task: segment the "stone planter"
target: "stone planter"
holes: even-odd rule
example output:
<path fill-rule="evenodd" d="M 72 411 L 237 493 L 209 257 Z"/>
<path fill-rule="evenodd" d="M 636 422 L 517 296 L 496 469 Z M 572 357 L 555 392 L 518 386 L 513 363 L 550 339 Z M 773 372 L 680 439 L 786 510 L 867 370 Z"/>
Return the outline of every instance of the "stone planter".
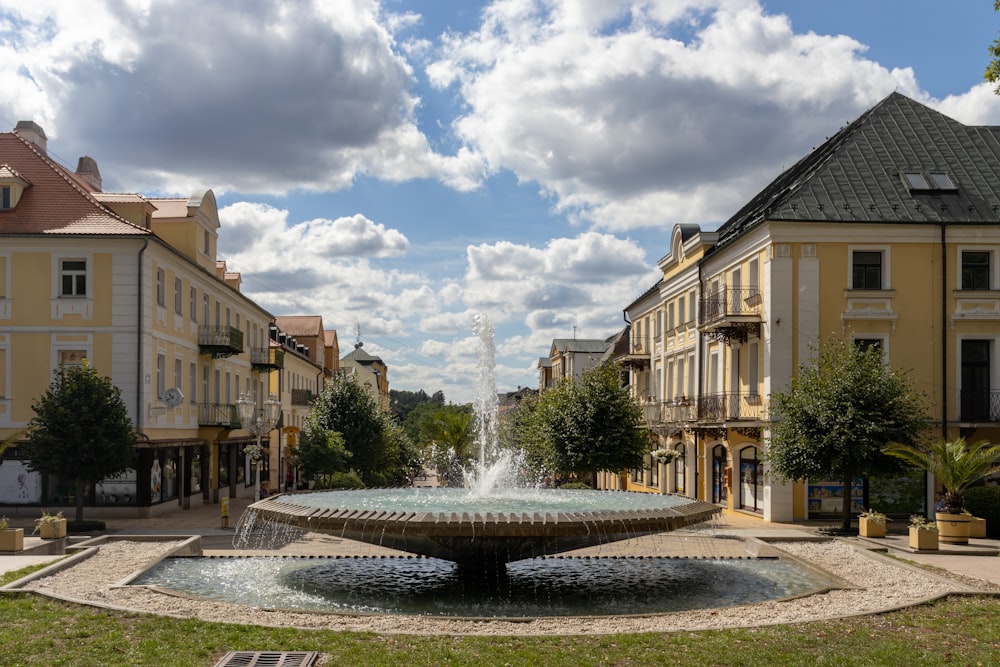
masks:
<path fill-rule="evenodd" d="M 863 537 L 876 538 L 885 538 L 885 522 L 878 523 L 863 517 L 859 517 L 859 535 Z"/>
<path fill-rule="evenodd" d="M 939 537 L 938 530 L 920 529 L 913 527 L 909 527 L 909 533 L 908 544 L 911 549 L 919 551 L 932 550 L 938 550 L 939 546 Z"/>
<path fill-rule="evenodd" d="M 42 539 L 54 539 L 65 538 L 67 535 L 67 520 L 64 518 L 51 521 L 46 521 L 38 524 L 39 530 L 39 534 Z"/>
<path fill-rule="evenodd" d="M 986 520 L 983 518 L 973 516 L 971 519 L 969 537 L 972 538 L 986 538 Z"/>
<path fill-rule="evenodd" d="M 968 544 L 969 534 L 972 516 L 967 514 L 951 514 L 938 512 L 935 516 L 939 534 L 939 541 L 943 544 Z"/>
<path fill-rule="evenodd" d="M 10 529 L 0 530 L 0 552 L 17 552 L 23 550 L 23 545 L 24 533 L 23 528 Z"/>

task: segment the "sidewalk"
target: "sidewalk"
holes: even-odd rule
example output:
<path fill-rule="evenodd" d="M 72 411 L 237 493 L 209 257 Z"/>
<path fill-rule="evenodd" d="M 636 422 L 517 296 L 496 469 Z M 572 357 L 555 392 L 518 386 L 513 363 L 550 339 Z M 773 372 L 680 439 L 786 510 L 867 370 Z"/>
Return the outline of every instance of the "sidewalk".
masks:
<path fill-rule="evenodd" d="M 203 548 L 216 554 L 234 550 L 232 542 L 238 520 L 251 499 L 231 499 L 229 509 L 228 528 L 223 528 L 220 505 L 208 505 L 145 519 L 114 518 L 106 520 L 107 534 L 166 535 L 199 535 L 203 537 Z M 923 565 L 931 566 L 1000 586 L 1000 540 L 972 539 L 969 547 L 947 547 L 938 552 L 914 553 L 908 549 L 906 536 L 891 534 L 882 539 L 850 538 L 866 548 L 885 551 L 897 557 Z M 769 540 L 817 537 L 817 527 L 829 524 L 807 523 L 766 523 L 758 517 L 746 513 L 724 510 L 718 519 L 678 532 L 678 538 L 690 542 L 683 549 L 692 553 L 706 543 L 699 543 L 698 536 L 732 538 L 754 537 Z M 293 544 L 290 548 L 306 553 L 366 553 L 379 548 L 326 535 L 314 535 L 307 540 Z M 0 573 L 60 558 L 52 555 L 4 555 L 0 556 Z M 40 538 L 28 536 L 33 527 L 33 521 L 23 521 L 15 526 L 26 527 L 25 545 L 27 549 L 41 543 Z"/>

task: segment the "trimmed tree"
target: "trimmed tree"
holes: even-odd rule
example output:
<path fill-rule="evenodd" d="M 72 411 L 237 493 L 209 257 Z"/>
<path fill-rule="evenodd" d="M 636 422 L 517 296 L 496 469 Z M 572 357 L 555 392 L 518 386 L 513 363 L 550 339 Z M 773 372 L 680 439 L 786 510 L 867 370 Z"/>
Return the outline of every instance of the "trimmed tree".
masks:
<path fill-rule="evenodd" d="M 850 491 L 854 479 L 880 473 L 890 473 L 899 470 L 901 462 L 882 451 L 889 442 L 916 443 L 930 424 L 923 395 L 914 389 L 905 373 L 886 366 L 881 348 L 874 345 L 865 349 L 845 342 L 831 335 L 822 342 L 812 358 L 802 366 L 787 391 L 771 393 L 771 433 L 765 455 L 773 475 L 786 482 L 808 478 L 842 480 L 845 493 L 842 515 L 842 528 L 849 531 L 851 518 Z"/>
<path fill-rule="evenodd" d="M 524 444 L 535 460 L 550 460 L 556 471 L 592 476 L 602 470 L 615 472 L 640 466 L 644 455 L 652 449 L 653 441 L 648 430 L 641 427 L 641 410 L 622 383 L 618 368 L 609 362 L 585 371 L 578 380 L 563 380 L 554 387 L 541 393 L 537 402 L 525 407 L 522 436 Z"/>
<path fill-rule="evenodd" d="M 400 427 L 394 423 L 388 413 L 381 409 L 369 392 L 352 377 L 339 375 L 335 377 L 314 401 L 303 429 L 302 447 L 329 448 L 329 432 L 339 433 L 348 456 L 334 456 L 329 459 L 335 466 L 339 461 L 353 469 L 368 487 L 398 486 L 407 483 L 415 468 L 419 469 L 420 457 Z M 345 472 L 347 470 L 323 470 L 322 473 Z"/>
<path fill-rule="evenodd" d="M 29 422 L 26 442 L 21 449 L 29 469 L 75 481 L 76 521 L 83 521 L 85 483 L 96 482 L 134 467 L 136 458 L 136 436 L 119 388 L 84 360 L 83 366 L 59 367 L 53 372 L 53 379 L 48 390 L 31 405 L 35 415 Z"/>

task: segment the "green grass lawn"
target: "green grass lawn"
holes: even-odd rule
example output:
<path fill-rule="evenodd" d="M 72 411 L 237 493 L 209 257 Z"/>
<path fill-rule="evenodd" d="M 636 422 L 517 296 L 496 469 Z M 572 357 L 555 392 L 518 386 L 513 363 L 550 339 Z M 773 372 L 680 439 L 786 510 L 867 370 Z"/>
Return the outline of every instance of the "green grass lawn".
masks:
<path fill-rule="evenodd" d="M 210 666 L 232 650 L 277 650 L 318 651 L 329 655 L 329 665 L 373 666 L 502 665 L 520 666 L 659 665 L 995 665 L 1000 655 L 1000 597 L 959 597 L 899 612 L 834 621 L 735 630 L 593 636 L 545 637 L 516 636 L 490 637 L 388 635 L 232 625 L 90 609 L 26 594 L 0 595 L 0 664 L 7 666 L 105 665 Z M 24 574 L 23 570 L 0 580 L 2 584 Z"/>

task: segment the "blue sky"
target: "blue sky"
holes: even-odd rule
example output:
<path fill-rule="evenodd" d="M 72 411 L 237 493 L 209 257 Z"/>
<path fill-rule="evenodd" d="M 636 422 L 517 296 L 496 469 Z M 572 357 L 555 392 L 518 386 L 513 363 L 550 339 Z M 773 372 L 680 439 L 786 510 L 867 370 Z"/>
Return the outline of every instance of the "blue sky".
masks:
<path fill-rule="evenodd" d="M 839 0 L 835 3 L 792 0 L 495 0 L 383 0 L 200 2 L 190 0 L 0 1 L 0 127 L 11 129 L 19 119 L 36 120 L 48 134 L 50 152 L 72 167 L 81 154 L 98 160 L 106 190 L 182 196 L 206 187 L 215 190 L 221 207 L 220 256 L 244 275 L 243 291 L 276 314 L 320 314 L 349 352 L 359 330 L 366 349 L 387 361 L 391 388 L 444 392 L 454 402 L 474 400 L 473 315 L 484 311 L 497 329 L 497 385 L 501 392 L 538 383 L 534 363 L 560 337 L 604 338 L 624 326 L 622 308 L 654 282 L 669 231 L 677 222 L 719 225 L 782 170 L 895 89 L 968 124 L 1000 124 L 1000 100 L 981 78 L 1000 22 L 988 0 Z"/>

